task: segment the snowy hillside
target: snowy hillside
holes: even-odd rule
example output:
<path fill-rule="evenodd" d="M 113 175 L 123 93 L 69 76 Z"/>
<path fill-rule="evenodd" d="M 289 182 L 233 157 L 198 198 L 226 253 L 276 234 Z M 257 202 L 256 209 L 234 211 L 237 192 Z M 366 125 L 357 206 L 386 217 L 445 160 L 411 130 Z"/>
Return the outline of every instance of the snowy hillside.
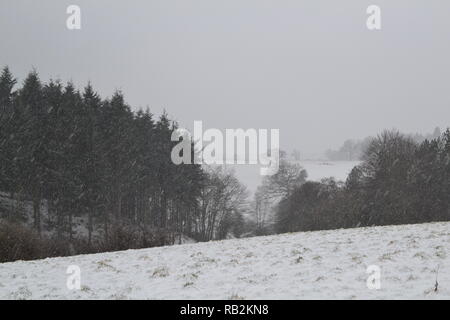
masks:
<path fill-rule="evenodd" d="M 415 225 L 395 226 L 300 233 L 184 245 L 62 258 L 56 258 L 30 262 L 19 262 L 0 264 L 0 299 L 9 299 L 225 299 L 354 299 L 367 298 L 450 299 L 450 222 Z M 81 270 L 81 290 L 68 290 L 66 285 L 67 277 L 66 271 L 69 265 L 78 265 Z M 366 282 L 368 275 L 365 271 L 369 265 L 378 265 L 381 269 L 381 286 L 380 290 L 368 289 Z M 436 277 L 439 286 L 435 292 Z"/>

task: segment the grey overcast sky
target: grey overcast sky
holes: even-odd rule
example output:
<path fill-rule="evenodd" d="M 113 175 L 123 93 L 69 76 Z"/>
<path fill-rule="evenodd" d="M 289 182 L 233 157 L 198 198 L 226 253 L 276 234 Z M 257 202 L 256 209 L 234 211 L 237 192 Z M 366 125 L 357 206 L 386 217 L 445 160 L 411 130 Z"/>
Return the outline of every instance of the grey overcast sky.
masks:
<path fill-rule="evenodd" d="M 194 120 L 203 120 L 205 128 L 280 128 L 280 147 L 287 149 L 297 148 L 308 155 L 318 153 L 330 147 L 338 147 L 346 138 L 360 138 L 378 133 L 385 128 L 395 128 L 407 132 L 431 132 L 435 126 L 446 127 L 450 124 L 450 0 L 370 0 L 292 0 L 136 0 L 128 1 L 0 0 L 0 65 L 8 65 L 21 82 L 31 67 L 37 68 L 42 80 L 59 78 L 64 81 L 71 80 L 81 88 L 90 80 L 103 97 L 110 96 L 115 89 L 121 89 L 132 108 L 149 106 L 152 112 L 159 115 L 163 108 L 184 127 L 191 128 Z M 80 5 L 82 12 L 82 29 L 77 31 L 66 30 L 66 7 L 71 4 Z M 382 15 L 382 31 L 369 31 L 366 27 L 366 8 L 372 4 L 380 5 Z"/>

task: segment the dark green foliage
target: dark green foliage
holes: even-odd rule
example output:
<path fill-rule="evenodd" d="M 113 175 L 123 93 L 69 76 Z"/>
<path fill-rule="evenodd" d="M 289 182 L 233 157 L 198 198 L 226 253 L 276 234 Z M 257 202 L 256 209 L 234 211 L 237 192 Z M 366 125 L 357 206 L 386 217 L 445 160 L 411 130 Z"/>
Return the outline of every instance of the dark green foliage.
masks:
<path fill-rule="evenodd" d="M 29 233 L 31 239 L 35 239 L 34 232 L 43 238 L 44 231 L 57 237 L 56 242 L 67 250 L 79 253 L 160 245 L 173 243 L 183 234 L 205 240 L 226 236 L 233 228 L 231 221 L 240 222 L 240 215 L 234 210 L 219 213 L 221 218 L 205 221 L 201 216 L 202 192 L 210 189 L 213 178 L 198 165 L 174 165 L 170 157 L 172 149 L 176 142 L 171 141 L 172 132 L 178 127 L 165 113 L 156 121 L 150 112 L 141 110 L 135 112 L 127 105 L 121 92 L 115 92 L 110 99 L 101 99 L 90 83 L 80 94 L 70 82 L 64 86 L 59 81 L 41 82 L 36 71 L 30 72 L 19 89 L 12 91 L 16 83 L 8 68 L 4 68 L 0 78 L 0 191 L 7 193 L 14 199 L 27 199 L 33 206 L 32 221 L 34 231 Z M 11 210 L 2 216 L 9 221 L 20 221 Z M 86 234 L 77 234 L 74 229 L 80 225 L 86 230 Z M 16 258 L 32 258 L 32 254 L 17 254 Z M 215 181 L 215 189 L 225 182 Z M 46 206 L 49 210 L 45 217 L 42 211 Z M 223 221 L 221 232 L 217 231 Z M 228 218 L 228 213 L 237 219 Z M 35 257 L 43 256 L 36 252 Z"/>

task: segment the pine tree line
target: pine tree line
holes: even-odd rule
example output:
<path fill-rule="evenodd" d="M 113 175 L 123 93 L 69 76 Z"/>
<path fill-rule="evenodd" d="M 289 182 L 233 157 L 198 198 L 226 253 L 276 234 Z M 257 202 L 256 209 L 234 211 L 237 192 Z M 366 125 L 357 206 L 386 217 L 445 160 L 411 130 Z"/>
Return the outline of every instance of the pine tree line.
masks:
<path fill-rule="evenodd" d="M 205 170 L 199 165 L 174 165 L 170 157 L 171 151 L 176 142 L 171 141 L 171 134 L 178 126 L 164 113 L 157 121 L 148 109 L 135 112 L 127 105 L 121 92 L 116 91 L 110 99 L 102 99 L 89 83 L 81 93 L 70 83 L 64 85 L 59 81 L 41 82 L 36 71 L 30 72 L 19 89 L 15 90 L 16 80 L 6 66 L 0 77 L 0 191 L 8 192 L 13 199 L 32 201 L 33 207 L 33 226 L 38 234 L 51 230 L 70 241 L 75 237 L 74 220 L 81 221 L 87 229 L 87 241 L 90 246 L 99 233 L 103 239 L 112 239 L 128 228 L 125 234 L 142 234 L 142 246 L 146 246 L 157 234 L 163 237 L 159 244 L 174 242 L 176 236 L 187 235 L 200 240 L 209 240 L 224 237 L 233 226 L 229 224 L 230 216 L 240 220 L 243 188 L 231 173 Z M 8 221 L 19 221 L 24 218 L 20 213 L 8 210 L 6 214 Z M 49 210 L 47 221 L 43 221 L 42 206 L 45 201 Z M 240 201 L 233 199 L 236 194 Z"/>

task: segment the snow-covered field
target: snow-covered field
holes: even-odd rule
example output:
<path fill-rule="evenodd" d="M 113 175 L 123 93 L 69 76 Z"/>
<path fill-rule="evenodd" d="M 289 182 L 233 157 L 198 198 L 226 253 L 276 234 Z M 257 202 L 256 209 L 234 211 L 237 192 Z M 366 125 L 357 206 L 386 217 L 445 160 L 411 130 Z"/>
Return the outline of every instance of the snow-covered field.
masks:
<path fill-rule="evenodd" d="M 0 298 L 5 299 L 236 299 L 363 299 L 367 298 L 418 299 L 450 299 L 450 255 L 450 222 L 415 225 L 394 226 L 298 233 L 156 248 L 32 261 L 0 264 Z M 81 271 L 81 290 L 69 290 L 66 285 L 68 276 L 66 272 L 69 265 L 78 265 Z M 368 289 L 366 268 L 371 264 L 381 267 L 381 289 Z M 439 286 L 435 292 L 436 277 Z"/>

